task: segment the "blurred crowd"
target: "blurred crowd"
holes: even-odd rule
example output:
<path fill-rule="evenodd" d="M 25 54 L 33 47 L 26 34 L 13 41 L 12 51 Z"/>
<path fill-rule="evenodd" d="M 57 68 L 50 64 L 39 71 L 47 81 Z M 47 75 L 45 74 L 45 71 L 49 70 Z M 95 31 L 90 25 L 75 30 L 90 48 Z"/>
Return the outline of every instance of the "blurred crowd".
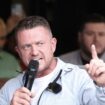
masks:
<path fill-rule="evenodd" d="M 21 4 L 13 4 L 11 7 L 11 13 L 9 17 L 6 21 L 2 18 L 0 16 L 0 77 L 1 81 L 3 79 L 3 83 L 4 82 L 6 78 L 6 80 L 15 76 L 20 72 L 25 69 L 25 67 L 19 58 L 15 50 L 14 32 L 14 29 L 18 22 L 26 16 L 26 14 Z M 1 83 L 0 81 L 0 86 L 1 84 Z"/>

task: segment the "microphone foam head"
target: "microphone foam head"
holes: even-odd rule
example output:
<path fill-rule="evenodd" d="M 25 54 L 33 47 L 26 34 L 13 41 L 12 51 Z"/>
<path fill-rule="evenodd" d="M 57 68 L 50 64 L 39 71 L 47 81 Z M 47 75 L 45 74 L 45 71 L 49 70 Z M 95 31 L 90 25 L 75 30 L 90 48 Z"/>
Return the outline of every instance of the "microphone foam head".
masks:
<path fill-rule="evenodd" d="M 30 71 L 34 71 L 38 69 L 39 65 L 39 62 L 36 60 L 32 60 L 29 62 L 29 66 L 28 67 Z"/>

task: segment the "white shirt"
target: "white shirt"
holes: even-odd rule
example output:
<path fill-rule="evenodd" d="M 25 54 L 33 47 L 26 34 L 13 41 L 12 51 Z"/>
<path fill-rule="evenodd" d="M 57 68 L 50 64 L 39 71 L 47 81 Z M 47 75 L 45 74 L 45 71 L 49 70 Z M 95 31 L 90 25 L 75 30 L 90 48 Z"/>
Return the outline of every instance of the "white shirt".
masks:
<path fill-rule="evenodd" d="M 44 91 L 40 99 L 39 104 L 40 105 L 105 105 L 105 97 L 104 88 L 100 87 L 96 87 L 93 82 L 88 75 L 85 70 L 79 68 L 78 66 L 70 64 L 65 63 L 59 59 L 58 60 L 57 65 L 56 67 L 52 73 L 44 77 L 37 79 L 35 79 L 32 89 L 33 92 L 36 92 L 36 97 L 32 99 L 31 105 L 37 105 L 37 102 L 43 90 L 45 90 Z M 0 91 L 0 105 L 10 105 L 11 98 L 13 97 L 13 94 L 17 88 L 21 87 L 23 84 L 22 80 L 23 76 L 23 74 L 19 75 L 19 76 L 8 81 Z M 62 86 L 62 90 L 57 94 L 54 93 L 45 89 L 49 83 L 53 81 L 57 76 L 60 73 L 58 72 L 62 69 L 63 71 L 60 77 L 57 82 L 58 83 Z M 38 84 L 38 88 L 37 86 Z M 39 91 L 38 89 L 39 87 Z"/>

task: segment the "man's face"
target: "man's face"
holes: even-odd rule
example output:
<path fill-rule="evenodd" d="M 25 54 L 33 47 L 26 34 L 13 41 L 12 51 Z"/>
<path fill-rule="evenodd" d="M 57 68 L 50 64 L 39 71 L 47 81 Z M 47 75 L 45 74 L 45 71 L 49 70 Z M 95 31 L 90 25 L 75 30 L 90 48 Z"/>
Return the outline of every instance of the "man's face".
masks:
<path fill-rule="evenodd" d="M 96 47 L 96 50 L 99 55 L 101 55 L 105 50 L 105 23 L 88 23 L 86 24 L 85 25 L 83 30 L 80 34 L 79 32 L 79 41 L 81 45 L 86 52 L 91 53 L 91 46 L 93 43 Z"/>
<path fill-rule="evenodd" d="M 6 40 L 6 31 L 1 25 L 0 28 L 0 50 L 2 50 L 5 44 Z"/>
<path fill-rule="evenodd" d="M 17 37 L 18 44 L 17 47 L 17 52 L 18 52 L 20 57 L 26 66 L 28 65 L 30 60 L 33 59 L 38 60 L 39 62 L 39 71 L 43 71 L 43 70 L 51 68 L 51 64 L 52 64 L 54 58 L 53 57 L 54 51 L 55 53 L 56 45 L 56 39 L 54 38 L 52 38 L 51 34 L 50 36 L 51 32 L 48 29 L 41 26 L 37 26 L 37 27 L 30 29 L 23 30 L 18 32 Z"/>

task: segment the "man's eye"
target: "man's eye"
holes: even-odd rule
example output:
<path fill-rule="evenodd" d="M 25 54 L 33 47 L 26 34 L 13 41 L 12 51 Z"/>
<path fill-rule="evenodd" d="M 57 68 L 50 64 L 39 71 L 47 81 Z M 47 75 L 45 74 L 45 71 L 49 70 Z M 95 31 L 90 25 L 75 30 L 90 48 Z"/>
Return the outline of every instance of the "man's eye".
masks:
<path fill-rule="evenodd" d="M 103 36 L 101 37 L 105 36 L 105 33 L 99 33 L 99 36 Z"/>
<path fill-rule="evenodd" d="M 93 36 L 94 34 L 94 32 L 84 32 L 82 33 L 88 36 Z"/>
<path fill-rule="evenodd" d="M 21 48 L 25 50 L 32 48 L 31 47 L 31 45 L 25 45 Z"/>
<path fill-rule="evenodd" d="M 42 46 L 43 44 L 44 43 L 40 42 L 36 44 L 39 46 Z"/>

